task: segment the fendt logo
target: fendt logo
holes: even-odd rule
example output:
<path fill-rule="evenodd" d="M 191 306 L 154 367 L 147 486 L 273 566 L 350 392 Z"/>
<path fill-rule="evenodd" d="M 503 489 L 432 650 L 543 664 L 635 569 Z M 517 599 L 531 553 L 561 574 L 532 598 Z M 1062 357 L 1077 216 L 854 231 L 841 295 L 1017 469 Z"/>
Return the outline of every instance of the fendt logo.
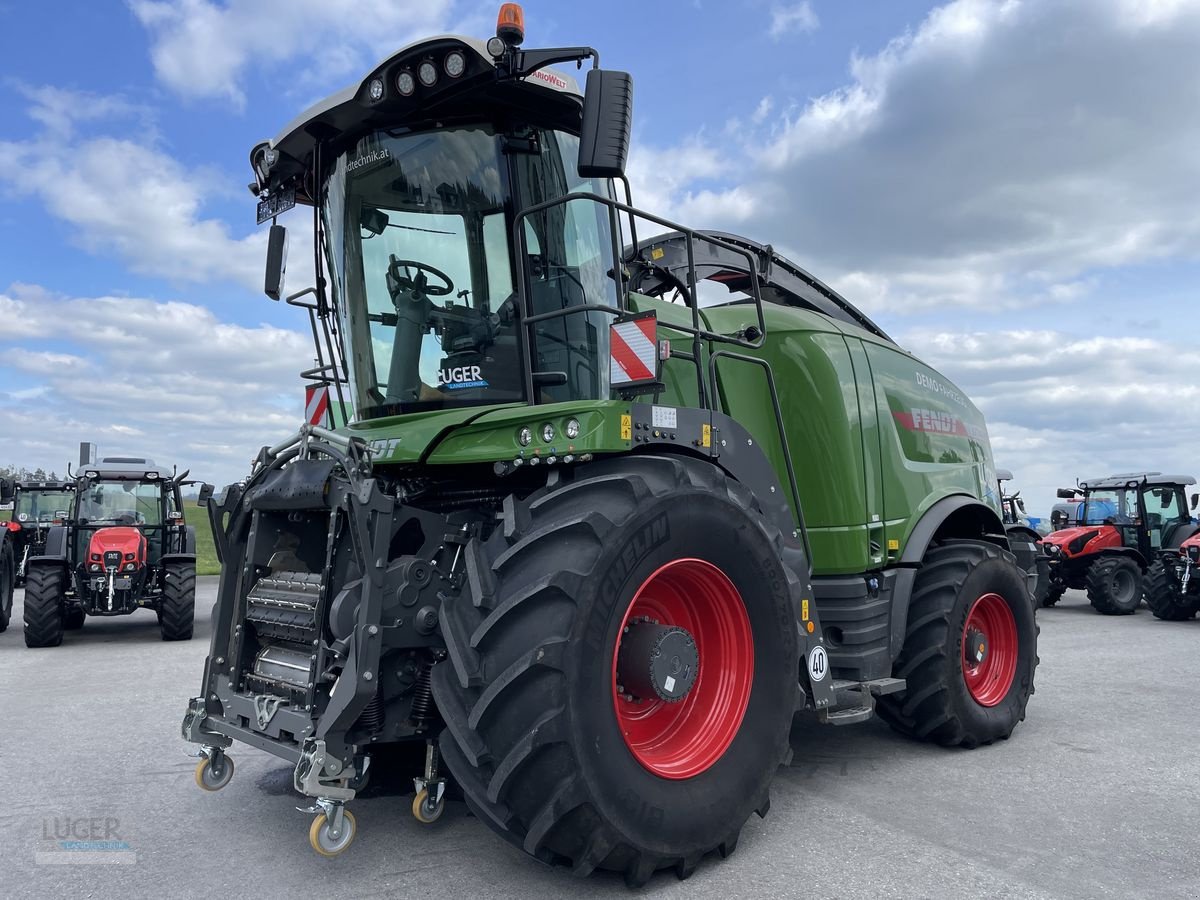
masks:
<path fill-rule="evenodd" d="M 488 386 L 488 382 L 482 378 L 480 366 L 464 366 L 460 367 L 444 368 L 439 370 L 438 379 L 439 387 L 444 387 L 451 390 L 469 388 L 483 388 Z"/>

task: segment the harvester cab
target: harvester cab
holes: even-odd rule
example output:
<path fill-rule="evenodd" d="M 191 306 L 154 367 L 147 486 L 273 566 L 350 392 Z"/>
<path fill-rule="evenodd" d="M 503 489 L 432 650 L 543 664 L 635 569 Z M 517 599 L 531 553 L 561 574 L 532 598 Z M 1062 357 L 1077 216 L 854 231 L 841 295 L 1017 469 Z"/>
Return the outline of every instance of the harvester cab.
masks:
<path fill-rule="evenodd" d="M 1144 575 L 1162 550 L 1175 550 L 1198 529 L 1187 508 L 1186 487 L 1196 483 L 1193 477 L 1150 472 L 1122 474 L 1080 482 L 1076 487 L 1059 489 L 1058 496 L 1073 503 L 1074 521 L 1042 539 L 1051 562 L 1051 585 L 1043 605 L 1054 605 L 1067 588 L 1086 589 L 1091 606 L 1104 615 L 1122 615 L 1134 613 L 1142 600 Z"/>
<path fill-rule="evenodd" d="M 25 608 L 25 641 L 31 647 L 58 646 L 65 630 L 81 629 L 87 616 L 121 616 L 146 608 L 156 613 L 164 641 L 187 639 L 191 637 L 194 603 L 195 527 L 185 525 L 180 488 L 188 473 L 171 473 L 147 458 L 109 457 L 81 467 L 71 485 L 73 499 L 68 516 L 48 530 L 42 552 L 28 560 Z"/>
<path fill-rule="evenodd" d="M 13 551 L 16 562 L 16 581 L 18 585 L 24 582 L 26 569 L 29 559 L 43 554 L 47 535 L 51 526 L 62 525 L 69 517 L 74 501 L 74 483 L 67 481 L 27 481 L 15 481 L 15 494 L 11 521 L 5 524 L 11 533 Z"/>
<path fill-rule="evenodd" d="M 764 243 L 684 227 L 632 207 L 624 169 L 633 106 L 630 76 L 602 69 L 592 48 L 524 49 L 520 8 L 506 3 L 490 40 L 441 35 L 405 47 L 251 151 L 259 223 L 270 222 L 265 293 L 308 311 L 318 357 L 303 377 L 326 384 L 351 421 L 334 431 L 314 426 L 259 452 L 249 475 L 207 501 L 222 571 L 202 687 L 184 715 L 182 737 L 200 746 L 196 780 L 207 791 L 230 784 L 234 741 L 289 760 L 296 791 L 312 799 L 309 844 L 323 856 L 344 853 L 358 827 L 348 808 L 384 744 L 415 747 L 413 815 L 429 823 L 443 813 L 448 772 L 480 820 L 534 857 L 576 870 L 616 869 L 635 885 L 668 868 L 686 877 L 707 852 L 731 853 L 750 813 L 766 814 L 772 773 L 791 755 L 787 736 L 797 709 L 837 726 L 881 715 L 903 733 L 968 748 L 1007 736 L 1024 715 L 1037 658 L 1028 571 L 1017 567 L 1001 520 L 987 430 L 978 409 L 944 377 L 905 352 L 844 298 Z M 311 210 L 316 284 L 286 291 L 287 231 L 274 219 L 296 205 Z M 701 303 L 700 287 L 729 289 L 725 302 Z M 583 89 L 565 68 L 590 64 Z M 658 234 L 638 240 L 639 221 Z"/>

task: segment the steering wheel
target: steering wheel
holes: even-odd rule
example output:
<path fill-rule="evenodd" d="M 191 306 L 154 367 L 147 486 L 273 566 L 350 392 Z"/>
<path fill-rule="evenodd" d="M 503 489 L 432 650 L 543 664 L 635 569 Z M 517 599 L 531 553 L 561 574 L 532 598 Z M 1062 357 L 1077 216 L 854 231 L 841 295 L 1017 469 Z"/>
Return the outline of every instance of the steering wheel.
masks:
<path fill-rule="evenodd" d="M 452 280 L 444 273 L 432 266 L 415 260 L 399 259 L 390 255 L 387 277 L 388 287 L 393 300 L 397 299 L 402 292 L 412 294 L 416 300 L 428 296 L 445 296 L 450 294 L 454 287 Z M 442 284 L 429 284 L 426 273 L 442 280 Z"/>

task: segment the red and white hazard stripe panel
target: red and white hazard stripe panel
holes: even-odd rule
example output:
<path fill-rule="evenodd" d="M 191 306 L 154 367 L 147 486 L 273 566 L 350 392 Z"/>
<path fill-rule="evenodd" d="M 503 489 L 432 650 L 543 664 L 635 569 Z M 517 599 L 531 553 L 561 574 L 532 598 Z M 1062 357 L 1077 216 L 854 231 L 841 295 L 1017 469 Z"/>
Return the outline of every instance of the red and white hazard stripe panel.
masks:
<path fill-rule="evenodd" d="M 305 387 L 306 400 L 305 419 L 307 423 L 314 425 L 325 425 L 329 406 L 329 387 L 324 385 L 317 386 L 311 385 Z"/>
<path fill-rule="evenodd" d="M 653 314 L 613 323 L 610 327 L 610 380 L 613 387 L 654 381 L 657 377 L 657 347 L 656 318 Z"/>

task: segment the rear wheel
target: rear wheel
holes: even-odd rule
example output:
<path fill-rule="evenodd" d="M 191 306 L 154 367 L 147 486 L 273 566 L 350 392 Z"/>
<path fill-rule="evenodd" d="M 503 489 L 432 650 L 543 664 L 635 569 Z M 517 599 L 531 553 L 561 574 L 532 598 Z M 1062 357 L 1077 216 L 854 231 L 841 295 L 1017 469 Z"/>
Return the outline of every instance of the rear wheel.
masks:
<path fill-rule="evenodd" d="M 27 572 L 24 602 L 24 637 L 27 648 L 55 647 L 61 644 L 63 636 L 63 607 L 65 602 L 66 572 L 55 566 L 36 566 Z"/>
<path fill-rule="evenodd" d="M 6 631 L 10 622 L 14 599 L 15 574 L 13 556 L 9 546 L 6 541 L 0 548 L 0 633 Z"/>
<path fill-rule="evenodd" d="M 1162 562 L 1155 562 L 1147 572 L 1145 592 L 1146 603 L 1156 618 L 1171 621 L 1182 621 L 1194 618 L 1200 609 L 1200 595 L 1190 596 L 1183 594 L 1178 583 Z"/>
<path fill-rule="evenodd" d="M 1060 582 L 1048 580 L 1045 589 L 1041 594 L 1039 600 L 1039 607 L 1044 608 L 1048 608 L 1053 606 L 1059 602 L 1065 594 L 1066 586 Z"/>
<path fill-rule="evenodd" d="M 1134 613 L 1140 604 L 1142 596 L 1142 572 L 1137 563 L 1130 559 L 1118 556 L 1106 556 L 1097 560 L 1087 569 L 1086 588 L 1090 603 L 1097 612 L 1107 615 L 1126 615 Z"/>
<path fill-rule="evenodd" d="M 1038 661 L 1036 647 L 1038 630 L 1024 577 L 1011 555 L 990 543 L 953 540 L 929 549 L 916 577 L 910 602 L 905 642 L 895 668 L 895 674 L 908 682 L 904 693 L 879 698 L 879 715 L 899 732 L 924 740 L 970 748 L 1006 738 L 1024 717 Z"/>
<path fill-rule="evenodd" d="M 580 876 L 599 868 L 620 871 L 631 885 L 644 884 L 658 869 L 671 868 L 686 878 L 708 851 L 730 854 L 750 812 L 767 813 L 769 782 L 789 752 L 788 737 L 797 690 L 798 634 L 792 610 L 793 574 L 782 561 L 782 536 L 764 520 L 751 493 L 708 463 L 648 456 L 600 462 L 560 476 L 525 500 L 506 500 L 504 524 L 486 541 L 468 546 L 467 567 L 471 597 L 443 604 L 441 618 L 450 658 L 433 669 L 434 695 L 447 727 L 440 740 L 444 759 L 478 817 L 511 842 L 543 861 L 568 865 Z"/>
<path fill-rule="evenodd" d="M 195 590 L 195 565 L 191 562 L 166 562 L 164 566 L 164 582 L 158 610 L 158 616 L 162 640 L 167 641 L 189 640 L 193 634 Z"/>

